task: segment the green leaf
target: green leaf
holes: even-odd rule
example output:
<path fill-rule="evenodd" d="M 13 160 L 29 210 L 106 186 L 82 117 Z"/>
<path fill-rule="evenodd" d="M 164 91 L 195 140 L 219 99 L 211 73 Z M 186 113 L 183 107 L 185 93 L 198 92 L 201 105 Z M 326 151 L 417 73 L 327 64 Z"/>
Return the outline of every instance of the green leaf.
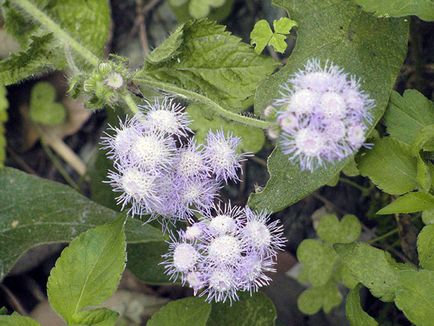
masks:
<path fill-rule="evenodd" d="M 25 50 L 11 56 L 0 62 L 0 83 L 12 84 L 50 69 L 62 69 L 66 66 L 65 52 L 70 53 L 69 44 L 61 44 L 44 30 L 40 31 L 40 26 L 37 22 L 32 20 L 34 13 L 28 15 L 22 14 L 14 0 L 6 3 L 2 6 L 6 29 L 14 35 L 24 46 Z M 104 48 L 109 36 L 110 16 L 109 4 L 107 0 L 52 0 L 48 1 L 38 0 L 29 1 L 58 24 L 57 30 L 62 30 L 96 55 L 102 57 L 104 53 Z M 77 56 L 77 65 L 86 65 L 87 63 Z"/>
<path fill-rule="evenodd" d="M 182 43 L 170 59 L 163 62 L 146 61 L 144 67 L 136 74 L 135 78 L 140 84 L 140 79 L 150 78 L 172 85 L 204 95 L 230 110 L 238 112 L 245 108 L 244 101 L 254 95 L 257 84 L 274 70 L 277 64 L 270 58 L 258 56 L 249 45 L 242 43 L 241 39 L 225 31 L 225 27 L 207 20 L 190 21 L 176 30 L 176 38 L 182 38 Z M 151 57 L 155 58 L 154 51 L 158 52 L 160 47 L 174 48 L 171 44 L 175 42 L 170 38 L 151 53 Z"/>
<path fill-rule="evenodd" d="M 418 236 L 417 242 L 417 246 L 420 266 L 425 269 L 432 270 L 434 271 L 434 225 L 431 224 L 424 227 L 420 232 Z"/>
<path fill-rule="evenodd" d="M 0 274 L 0 280 L 11 269 L 18 258 L 31 248 L 44 243 L 68 242 L 82 232 L 101 224 L 111 222 L 120 214 L 97 204 L 80 195 L 69 187 L 58 183 L 32 176 L 11 168 L 5 168 L 0 171 L 0 230 Z M 164 239 L 160 230 L 144 224 L 139 220 L 128 218 L 126 226 L 126 233 L 128 244 L 139 244 L 151 242 L 159 242 L 163 243 Z"/>
<path fill-rule="evenodd" d="M 422 213 L 422 219 L 423 223 L 427 225 L 432 224 L 434 224 L 434 208 L 432 209 L 424 210 Z"/>
<path fill-rule="evenodd" d="M 216 0 L 218 1 L 210 0 L 194 0 L 193 7 L 190 5 L 193 0 L 171 0 L 169 2 L 170 6 L 176 17 L 179 22 L 186 22 L 197 16 L 200 14 L 202 15 L 198 18 L 203 18 L 206 16 L 208 19 L 216 21 L 222 21 L 228 17 L 231 13 L 234 2 L 234 0 Z M 206 6 L 210 9 L 205 16 L 203 16 L 206 11 L 201 7 Z M 195 12 L 198 4 L 200 12 Z"/>
<path fill-rule="evenodd" d="M 261 129 L 248 127 L 248 126 L 232 121 L 228 121 L 209 110 L 204 110 L 203 107 L 197 104 L 192 104 L 188 107 L 187 111 L 192 121 L 191 126 L 190 124 L 191 129 L 195 131 L 195 139 L 200 143 L 204 143 L 207 135 L 210 130 L 216 131 L 223 129 L 224 131 L 234 133 L 232 134 L 241 138 L 241 142 L 239 149 L 244 152 L 256 153 L 262 148 L 265 142 L 265 137 L 264 133 Z"/>
<path fill-rule="evenodd" d="M 275 324 L 276 316 L 276 310 L 271 300 L 264 294 L 259 292 L 251 295 L 247 293 L 240 293 L 240 299 L 231 305 L 228 303 L 213 303 L 211 313 L 206 326 L 218 326 L 222 325 L 229 326 L 270 326 Z"/>
<path fill-rule="evenodd" d="M 360 237 L 361 231 L 361 225 L 359 221 L 356 216 L 352 215 L 345 215 L 340 222 L 336 216 L 331 214 L 323 216 L 320 220 L 316 231 L 319 237 L 323 240 L 331 244 L 340 243 L 350 243 L 356 241 Z"/>
<path fill-rule="evenodd" d="M 7 88 L 0 84 L 0 169 L 4 166 L 4 162 L 6 158 L 6 142 L 7 144 L 6 136 L 5 123 L 8 119 L 8 115 L 7 110 L 9 106 L 9 104 L 7 98 Z"/>
<path fill-rule="evenodd" d="M 404 92 L 403 96 L 399 95 L 396 91 L 393 91 L 390 98 L 389 104 L 384 117 L 385 124 L 387 128 L 387 132 L 395 139 L 400 141 L 408 145 L 413 145 L 420 130 L 424 127 L 434 123 L 434 104 L 416 90 L 409 89 Z"/>
<path fill-rule="evenodd" d="M 30 117 L 34 122 L 46 125 L 57 125 L 63 123 L 66 117 L 66 110 L 64 106 L 60 103 L 55 103 L 56 95 L 56 91 L 52 84 L 48 82 L 38 82 L 32 89 L 31 93 L 30 104 Z"/>
<path fill-rule="evenodd" d="M 206 326 L 211 310 L 211 305 L 205 302 L 203 298 L 190 297 L 188 298 L 172 301 L 167 304 L 154 314 L 147 324 L 149 326 L 189 326 L 193 325 L 202 326 Z"/>
<path fill-rule="evenodd" d="M 175 56 L 179 54 L 178 50 L 181 46 L 183 41 L 184 28 L 184 24 L 181 24 L 162 44 L 155 49 L 147 56 L 147 60 L 153 64 L 156 64 L 171 60 Z"/>
<path fill-rule="evenodd" d="M 362 80 L 361 87 L 376 101 L 376 107 L 373 111 L 374 125 L 379 121 L 386 107 L 392 89 L 407 51 L 408 33 L 408 22 L 396 19 L 379 19 L 365 13 L 351 1 L 339 0 L 274 0 L 275 4 L 287 10 L 291 18 L 297 21 L 299 27 L 295 48 L 285 67 L 261 83 L 255 95 L 255 112 L 258 116 L 274 99 L 278 98 L 281 87 L 291 75 L 304 66 L 309 58 L 316 58 L 325 63 L 328 59 Z M 249 205 L 256 209 L 266 209 L 273 212 L 281 210 L 305 197 L 326 183 L 346 165 L 350 159 L 319 169 L 312 173 L 301 171 L 297 164 L 292 164 L 278 147 L 267 161 L 270 179 L 262 192 L 250 196 Z"/>
<path fill-rule="evenodd" d="M 376 141 L 373 148 L 365 155 L 361 157 L 358 165 L 360 172 L 363 176 L 369 177 L 376 186 L 385 192 L 390 194 L 397 195 L 403 194 L 413 190 L 417 187 L 416 177 L 417 173 L 417 160 L 413 157 L 409 147 L 396 141 L 390 137 L 385 137 Z"/>
<path fill-rule="evenodd" d="M 99 308 L 97 309 L 82 311 L 78 313 L 73 316 L 73 321 L 74 325 L 81 325 L 114 326 L 119 316 L 117 312 L 104 308 Z"/>
<path fill-rule="evenodd" d="M 251 44 L 255 46 L 255 52 L 259 54 L 265 49 L 274 33 L 273 32 L 268 22 L 264 19 L 263 19 L 256 22 L 254 27 L 250 35 L 251 43 Z"/>
<path fill-rule="evenodd" d="M 396 297 L 395 302 L 398 308 L 401 309 L 409 320 L 416 325 L 421 326 L 433 326 L 434 296 L 434 271 L 421 270 L 419 271 L 401 271 L 399 274 L 399 285 L 396 291 Z"/>
<path fill-rule="evenodd" d="M 303 264 L 303 269 L 308 281 L 314 286 L 321 286 L 326 284 L 332 277 L 334 267 L 337 257 L 333 249 L 329 245 L 318 240 L 310 239 L 306 239 L 297 247 L 297 257 L 299 262 Z"/>
<path fill-rule="evenodd" d="M 366 0 L 355 0 L 355 2 L 361 6 L 366 12 L 371 12 L 380 17 L 401 17 L 405 16 L 414 15 L 418 16 L 422 19 L 428 21 L 434 21 L 434 2 L 431 0 L 398 0 L 388 1 Z"/>
<path fill-rule="evenodd" d="M 350 270 L 359 282 L 371 290 L 372 294 L 381 300 L 386 302 L 394 300 L 395 292 L 398 281 L 398 274 L 399 268 L 394 263 L 390 254 L 382 250 L 372 247 L 364 243 L 353 243 L 351 244 L 336 244 L 334 247 L 341 260 Z"/>
<path fill-rule="evenodd" d="M 125 268 L 126 256 L 126 244 L 124 228 L 125 217 L 121 216 L 112 223 L 98 226 L 83 233 L 73 240 L 68 247 L 64 249 L 55 266 L 51 271 L 48 281 L 47 288 L 48 297 L 51 307 L 70 324 L 75 323 L 83 319 L 89 318 L 89 313 L 84 318 L 80 313 L 87 307 L 99 305 L 113 294 L 118 286 L 122 272 Z"/>
<path fill-rule="evenodd" d="M 6 85 L 14 84 L 29 77 L 37 75 L 54 68 L 53 64 L 51 62 L 54 53 L 52 47 L 51 49 L 53 39 L 51 34 L 40 36 L 32 36 L 26 49 L 17 53 L 12 54 L 8 57 L 0 61 L 0 83 Z"/>
<path fill-rule="evenodd" d="M 394 201 L 390 204 L 378 211 L 376 214 L 383 215 L 393 214 L 400 213 L 413 213 L 421 211 L 429 210 L 434 208 L 434 196 L 427 193 L 419 192 L 412 192 L 399 197 Z"/>
<path fill-rule="evenodd" d="M 21 316 L 16 314 L 14 314 L 10 316 L 0 316 L 0 324 L 3 326 L 40 326 L 40 324 L 32 319 L 28 317 Z"/>
<path fill-rule="evenodd" d="M 335 307 L 339 305 L 342 301 L 342 297 L 339 291 L 334 283 L 330 282 L 322 286 L 315 286 L 308 289 L 301 293 L 297 301 L 298 308 L 305 314 L 312 315 L 318 312 L 322 308 L 327 314 Z"/>
<path fill-rule="evenodd" d="M 375 319 L 368 315 L 363 309 L 360 302 L 360 296 L 359 294 L 361 286 L 360 284 L 350 291 L 347 296 L 346 301 L 346 316 L 349 321 L 351 326 L 377 326 L 378 324 Z"/>

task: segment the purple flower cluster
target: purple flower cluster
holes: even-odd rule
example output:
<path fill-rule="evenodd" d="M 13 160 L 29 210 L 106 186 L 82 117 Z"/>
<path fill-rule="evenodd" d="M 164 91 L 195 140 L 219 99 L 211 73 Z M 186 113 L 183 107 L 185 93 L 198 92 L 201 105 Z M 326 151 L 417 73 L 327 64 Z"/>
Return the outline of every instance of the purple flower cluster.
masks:
<path fill-rule="evenodd" d="M 335 65 L 327 62 L 323 68 L 318 60 L 310 60 L 304 68 L 291 77 L 281 92 L 282 98 L 275 100 L 273 105 L 277 110 L 277 121 L 280 128 L 279 142 L 283 153 L 289 156 L 290 160 L 300 165 L 301 169 L 312 171 L 326 163 L 341 160 L 349 156 L 359 149 L 364 143 L 368 127 L 372 122 L 371 110 L 374 106 L 374 101 L 362 90 L 358 79 L 345 73 L 342 69 Z"/>
<path fill-rule="evenodd" d="M 214 215 L 208 214 L 204 216 L 197 222 L 188 227 L 185 231 L 178 232 L 178 238 L 172 235 L 169 244 L 169 252 L 163 256 L 165 260 L 163 264 L 167 273 L 172 280 L 181 279 L 182 284 L 188 284 L 194 291 L 194 295 L 206 296 L 208 302 L 213 301 L 219 302 L 228 300 L 231 302 L 238 299 L 237 291 L 247 291 L 251 293 L 268 284 L 271 280 L 266 273 L 275 271 L 274 268 L 277 251 L 283 249 L 285 241 L 282 227 L 277 220 L 270 223 L 268 214 L 264 212 L 255 212 L 247 207 L 243 208 L 227 206 L 221 207 L 216 207 Z"/>
<path fill-rule="evenodd" d="M 226 138 L 223 131 L 209 132 L 205 145 L 198 145 L 191 136 L 190 122 L 180 105 L 167 98 L 161 101 L 157 100 L 142 107 L 141 112 L 121 123 L 119 127 L 111 128 L 111 132 L 103 137 L 102 145 L 108 152 L 108 157 L 114 160 L 115 171 L 109 171 L 109 181 L 115 192 L 121 193 L 116 200 L 123 208 L 128 207 L 130 215 L 149 215 L 150 219 L 162 216 L 164 221 L 190 220 L 196 211 L 208 213 L 213 205 L 223 182 L 230 180 L 237 180 L 243 155 L 236 152 L 240 139 L 229 134 Z"/>

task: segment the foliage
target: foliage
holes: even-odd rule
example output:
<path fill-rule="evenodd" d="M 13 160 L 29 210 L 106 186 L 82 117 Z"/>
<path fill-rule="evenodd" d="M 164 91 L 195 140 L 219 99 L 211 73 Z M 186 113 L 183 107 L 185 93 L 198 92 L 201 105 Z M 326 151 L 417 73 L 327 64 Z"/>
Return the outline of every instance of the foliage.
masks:
<path fill-rule="evenodd" d="M 380 17 L 399 17 L 411 15 L 417 15 L 422 19 L 428 21 L 434 21 L 434 3 L 430 0 L 403 0 L 387 1 L 365 0 L 353 0 L 358 4 L 366 11 L 371 12 Z"/>
<path fill-rule="evenodd" d="M 259 20 L 255 25 L 250 35 L 252 45 L 255 45 L 255 51 L 260 54 L 264 50 L 267 45 L 273 47 L 276 52 L 280 53 L 284 53 L 287 47 L 286 38 L 289 33 L 290 33 L 291 29 L 297 26 L 296 22 L 286 17 L 273 21 L 274 33 L 269 24 L 266 20 Z"/>
<path fill-rule="evenodd" d="M 64 107 L 61 103 L 55 102 L 56 96 L 56 90 L 50 83 L 46 82 L 38 82 L 33 88 L 31 93 L 30 106 L 30 117 L 34 123 L 39 123 L 45 125 L 55 125 L 63 123 L 66 117 L 66 112 Z"/>
<path fill-rule="evenodd" d="M 280 0 L 274 2 L 279 6 L 287 10 L 291 18 L 295 20 L 299 26 L 296 45 L 286 66 L 278 72 L 261 83 L 257 91 L 255 101 L 255 111 L 258 115 L 269 105 L 272 100 L 279 97 L 280 86 L 287 81 L 288 77 L 306 64 L 306 59 L 312 57 L 320 59 L 324 62 L 328 60 L 346 68 L 346 71 L 361 78 L 362 86 L 376 101 L 376 106 L 373 111 L 374 121 L 379 121 L 386 107 L 390 92 L 406 52 L 408 23 L 403 20 L 393 19 L 378 19 L 364 13 L 354 4 L 349 1 L 314 1 Z M 329 182 L 348 162 L 344 161 L 337 164 L 318 169 L 311 173 L 307 171 L 301 171 L 298 165 L 292 164 L 277 147 L 268 159 L 268 170 L 270 174 L 270 179 L 263 191 L 251 195 L 249 201 L 250 206 L 271 211 L 279 211 L 303 198 L 321 186 Z M 375 60 L 372 59 L 375 52 Z"/>
<path fill-rule="evenodd" d="M 7 111 L 9 104 L 7 98 L 7 88 L 2 85 L 0 85 L 0 168 L 4 167 L 4 162 L 6 158 L 6 141 L 7 143 L 5 132 L 6 134 L 5 126 L 3 125 L 7 122 L 8 118 L 8 114 Z"/>

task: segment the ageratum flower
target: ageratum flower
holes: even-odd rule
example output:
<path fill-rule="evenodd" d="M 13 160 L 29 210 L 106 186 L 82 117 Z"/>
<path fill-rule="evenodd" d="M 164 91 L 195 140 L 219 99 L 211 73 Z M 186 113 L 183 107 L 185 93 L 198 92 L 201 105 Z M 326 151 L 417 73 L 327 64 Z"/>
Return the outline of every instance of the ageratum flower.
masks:
<path fill-rule="evenodd" d="M 225 136 L 222 131 L 208 133 L 206 146 L 198 145 L 194 138 L 190 137 L 189 120 L 180 105 L 176 104 L 169 98 L 161 101 L 156 100 L 153 104 L 147 103 L 138 114 L 116 127 L 110 127 L 111 132 L 104 135 L 102 142 L 103 148 L 108 151 L 108 157 L 114 160 L 115 171 L 110 172 L 108 181 L 116 192 L 121 193 L 116 199 L 123 209 L 128 207 L 128 212 L 133 215 L 149 215 L 153 217 L 162 216 L 163 228 L 179 220 L 187 221 L 193 218 L 196 212 L 208 214 L 218 197 L 218 192 L 223 182 L 229 179 L 238 180 L 237 174 L 243 154 L 237 152 L 240 139 L 231 135 Z"/>
<path fill-rule="evenodd" d="M 233 207 L 230 205 L 214 207 L 215 214 L 202 216 L 199 222 L 194 223 L 184 231 L 180 231 L 177 238 L 171 237 L 169 244 L 169 251 L 163 256 L 166 273 L 173 280 L 180 279 L 183 284 L 188 284 L 194 291 L 195 295 L 206 296 L 207 301 L 233 301 L 238 299 L 238 291 L 247 291 L 251 293 L 268 284 L 272 280 L 265 273 L 274 272 L 275 260 L 278 250 L 282 250 L 285 240 L 283 236 L 282 227 L 277 220 L 270 223 L 268 214 L 262 212 L 257 213 L 248 208 Z M 179 252 L 191 254 L 180 262 L 178 257 L 185 257 Z"/>
<path fill-rule="evenodd" d="M 308 170 L 312 171 L 328 163 L 332 163 L 346 158 L 358 150 L 364 143 L 368 129 L 373 120 L 371 110 L 374 106 L 374 102 L 361 88 L 360 80 L 348 74 L 342 69 L 335 65 L 327 62 L 323 67 L 318 60 L 309 60 L 303 69 L 294 74 L 282 88 L 281 98 L 275 100 L 273 106 L 277 111 L 277 123 L 280 127 L 279 143 L 283 153 L 287 155 L 292 162 L 299 164 L 302 170 Z"/>

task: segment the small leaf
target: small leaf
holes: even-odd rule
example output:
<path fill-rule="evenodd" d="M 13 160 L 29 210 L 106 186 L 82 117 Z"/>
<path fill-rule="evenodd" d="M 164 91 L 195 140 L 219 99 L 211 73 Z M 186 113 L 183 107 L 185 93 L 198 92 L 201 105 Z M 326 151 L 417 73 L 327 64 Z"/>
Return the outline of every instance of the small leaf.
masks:
<path fill-rule="evenodd" d="M 301 293 L 297 301 L 298 308 L 305 314 L 312 315 L 318 312 L 322 308 L 327 314 L 335 307 L 339 305 L 342 301 L 342 297 L 339 291 L 334 283 L 330 282 L 322 286 L 315 286 L 308 289 Z"/>
<path fill-rule="evenodd" d="M 335 215 L 324 215 L 320 220 L 317 229 L 317 233 L 320 238 L 325 241 L 329 242 L 330 244 L 341 243 L 350 243 L 356 241 L 360 237 L 361 231 L 361 225 L 359 221 L 356 216 L 352 215 L 345 215 L 340 222 Z"/>
<path fill-rule="evenodd" d="M 266 20 L 262 19 L 257 22 L 256 23 L 250 35 L 251 43 L 253 45 L 255 45 L 255 52 L 259 54 L 263 51 L 268 44 L 271 39 L 273 35 L 273 32 L 269 24 Z"/>
<path fill-rule="evenodd" d="M 297 26 L 297 23 L 293 20 L 290 19 L 286 17 L 283 17 L 279 19 L 274 21 L 273 24 L 274 29 L 275 33 L 283 34 L 286 35 L 290 33 L 291 29 Z"/>
<path fill-rule="evenodd" d="M 417 186 L 416 180 L 417 170 L 417 160 L 412 155 L 409 147 L 396 141 L 390 137 L 380 138 L 374 145 L 374 148 L 365 155 L 361 157 L 358 165 L 360 172 L 363 176 L 369 177 L 376 186 L 385 192 L 390 194 L 399 195 L 414 190 Z"/>
<path fill-rule="evenodd" d="M 434 208 L 432 209 L 424 210 L 422 213 L 422 219 L 423 223 L 427 225 L 432 224 L 434 224 Z"/>
<path fill-rule="evenodd" d="M 417 246 L 420 266 L 425 269 L 432 270 L 434 271 L 434 225 L 426 225 L 420 232 L 418 236 L 417 242 Z"/>
<path fill-rule="evenodd" d="M 336 254 L 332 248 L 329 245 L 318 240 L 310 239 L 306 239 L 297 247 L 297 258 L 303 265 L 303 269 L 308 280 L 313 286 L 321 286 L 326 284 L 331 279 L 336 259 Z"/>
<path fill-rule="evenodd" d="M 378 211 L 376 214 L 383 215 L 393 214 L 400 213 L 413 213 L 427 210 L 434 209 L 434 196 L 427 193 L 419 192 L 412 192 L 402 196 L 398 198 L 390 204 Z"/>
<path fill-rule="evenodd" d="M 30 104 L 30 117 L 34 122 L 39 123 L 45 125 L 56 125 L 60 124 L 64 122 L 66 117 L 66 111 L 65 107 L 61 104 L 55 102 L 56 96 L 56 91 L 52 84 L 48 82 L 38 82 L 32 89 L 31 93 Z"/>
<path fill-rule="evenodd" d="M 147 323 L 148 326 L 189 326 L 193 325 L 202 326 L 206 326 L 211 310 L 211 305 L 206 302 L 203 298 L 191 297 L 170 302 L 157 311 Z"/>
<path fill-rule="evenodd" d="M 178 54 L 178 50 L 182 44 L 183 38 L 184 26 L 182 23 L 163 43 L 152 51 L 147 57 L 148 61 L 154 64 L 160 63 L 171 60 Z"/>
<path fill-rule="evenodd" d="M 421 270 L 419 271 L 401 271 L 399 274 L 399 281 L 397 289 L 395 302 L 398 308 L 403 311 L 406 317 L 414 324 L 420 326 L 433 326 L 434 296 L 434 271 Z"/>
<path fill-rule="evenodd" d="M 187 111 L 192 121 L 191 126 L 190 124 L 191 129 L 195 131 L 195 139 L 200 143 L 204 143 L 208 132 L 212 130 L 215 131 L 222 129 L 227 132 L 231 132 L 236 136 L 241 138 L 241 143 L 239 147 L 239 151 L 255 153 L 262 149 L 265 142 L 265 136 L 263 130 L 257 128 L 253 128 L 233 121 L 228 121 L 209 110 L 204 110 L 203 106 L 193 103 L 188 107 Z"/>
<path fill-rule="evenodd" d="M 385 302 L 392 301 L 395 295 L 395 291 L 398 281 L 398 267 L 391 263 L 393 260 L 389 253 L 370 246 L 364 243 L 353 243 L 349 244 L 337 244 L 333 246 L 341 260 L 350 270 L 357 280 L 369 289 L 373 295 Z"/>
<path fill-rule="evenodd" d="M 405 0 L 382 1 L 372 0 L 355 0 L 355 2 L 361 6 L 364 10 L 368 12 L 372 12 L 376 15 L 380 17 L 400 17 L 412 15 L 417 15 L 422 19 L 428 21 L 434 21 L 434 5 L 432 0 L 411 0 L 413 1 Z"/>
<path fill-rule="evenodd" d="M 276 309 L 272 301 L 265 294 L 258 292 L 251 295 L 247 293 L 240 293 L 240 299 L 231 305 L 228 303 L 213 303 L 211 312 L 206 326 L 219 326 L 223 325 L 228 326 L 238 326 L 242 325 L 251 326 L 268 326 L 275 325 L 276 315 Z"/>
<path fill-rule="evenodd" d="M 21 316 L 17 314 L 14 314 L 10 316 L 0 316 L 0 325 L 5 326 L 40 326 L 40 324 L 34 320 L 28 317 Z"/>
<path fill-rule="evenodd" d="M 286 42 L 287 35 L 281 35 L 283 34 L 274 33 L 269 42 L 269 45 L 273 47 L 276 52 L 280 53 L 284 53 L 288 45 Z"/>
<path fill-rule="evenodd" d="M 71 242 L 69 246 L 63 250 L 61 255 L 51 272 L 48 280 L 47 289 L 49 301 L 54 310 L 69 323 L 74 323 L 77 318 L 84 317 L 80 314 L 86 307 L 99 305 L 111 296 L 117 288 L 122 273 L 125 267 L 126 255 L 126 246 L 124 229 L 125 217 L 119 217 L 115 222 L 98 226 L 83 233 Z M 98 312 L 97 318 L 102 317 Z M 86 318 L 91 318 L 87 313 Z"/>
<path fill-rule="evenodd" d="M 361 288 L 360 284 L 357 286 L 348 293 L 346 300 L 346 316 L 349 321 L 351 326 L 377 326 L 378 324 L 375 319 L 368 315 L 363 309 L 360 302 L 360 297 L 359 292 Z"/>
<path fill-rule="evenodd" d="M 386 111 L 384 118 L 387 131 L 393 138 L 402 142 L 408 145 L 413 145 L 420 130 L 424 127 L 434 123 L 434 104 L 416 90 L 406 90 L 402 97 L 395 91 L 392 92 L 387 110 Z"/>

